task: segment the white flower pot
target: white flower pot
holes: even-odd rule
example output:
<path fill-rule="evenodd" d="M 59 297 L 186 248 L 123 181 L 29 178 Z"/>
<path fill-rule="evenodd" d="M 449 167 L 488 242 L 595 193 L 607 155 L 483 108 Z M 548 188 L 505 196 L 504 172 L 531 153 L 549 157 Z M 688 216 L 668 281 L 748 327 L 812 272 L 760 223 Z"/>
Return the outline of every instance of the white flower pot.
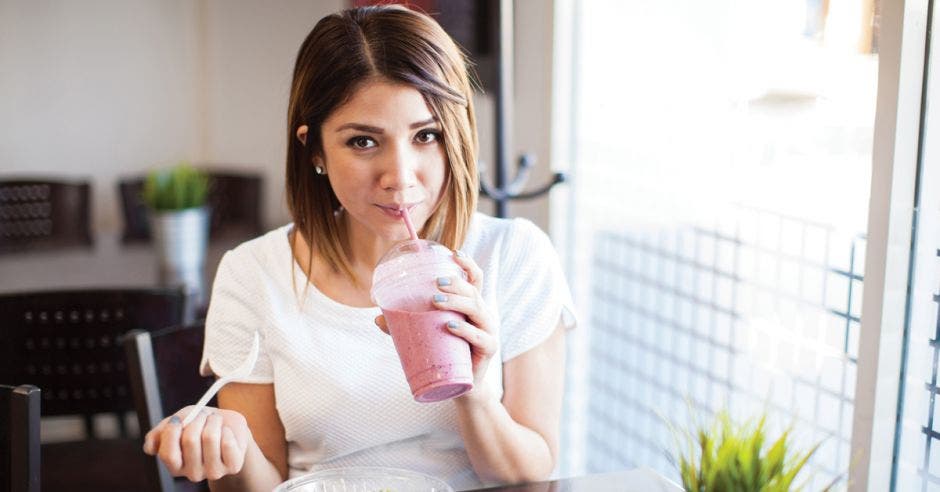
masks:
<path fill-rule="evenodd" d="M 204 206 L 179 211 L 159 212 L 151 212 L 149 217 L 151 234 L 157 255 L 160 283 L 166 286 L 183 285 L 193 307 L 203 306 L 206 300 L 205 275 L 204 270 L 210 222 L 209 208 Z"/>

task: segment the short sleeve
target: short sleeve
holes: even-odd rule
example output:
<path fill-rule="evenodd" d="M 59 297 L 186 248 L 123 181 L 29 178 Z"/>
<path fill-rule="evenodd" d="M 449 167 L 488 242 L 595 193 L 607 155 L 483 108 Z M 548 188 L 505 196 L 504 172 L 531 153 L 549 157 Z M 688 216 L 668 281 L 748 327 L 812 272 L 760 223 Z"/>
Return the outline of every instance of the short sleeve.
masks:
<path fill-rule="evenodd" d="M 513 220 L 510 230 L 501 247 L 499 277 L 497 286 L 502 350 L 502 361 L 507 361 L 537 346 L 549 337 L 559 325 L 559 320 L 565 328 L 575 327 L 576 319 L 571 293 L 557 254 L 548 236 L 529 220 L 517 218 Z"/>
<path fill-rule="evenodd" d="M 255 330 L 260 334 L 260 349 L 257 361 L 251 374 L 237 382 L 262 384 L 273 382 L 273 369 L 265 347 L 263 327 L 264 319 L 263 312 L 264 298 L 261 294 L 262 287 L 257 280 L 251 280 L 250 270 L 260 268 L 253 258 L 246 258 L 236 250 L 227 252 L 221 260 L 213 285 L 205 326 L 205 340 L 200 372 L 204 376 L 224 376 L 239 366 L 250 352 Z"/>

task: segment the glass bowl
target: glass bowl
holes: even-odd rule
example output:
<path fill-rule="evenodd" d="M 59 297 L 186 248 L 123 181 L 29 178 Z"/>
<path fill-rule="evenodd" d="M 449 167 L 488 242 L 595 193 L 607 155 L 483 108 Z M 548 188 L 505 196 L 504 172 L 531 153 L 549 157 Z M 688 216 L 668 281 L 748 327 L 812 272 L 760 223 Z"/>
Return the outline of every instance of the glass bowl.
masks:
<path fill-rule="evenodd" d="M 335 469 L 323 470 L 289 480 L 276 487 L 273 492 L 453 492 L 452 488 L 445 482 L 434 477 L 413 471 L 403 469 L 380 467 L 349 467 Z"/>

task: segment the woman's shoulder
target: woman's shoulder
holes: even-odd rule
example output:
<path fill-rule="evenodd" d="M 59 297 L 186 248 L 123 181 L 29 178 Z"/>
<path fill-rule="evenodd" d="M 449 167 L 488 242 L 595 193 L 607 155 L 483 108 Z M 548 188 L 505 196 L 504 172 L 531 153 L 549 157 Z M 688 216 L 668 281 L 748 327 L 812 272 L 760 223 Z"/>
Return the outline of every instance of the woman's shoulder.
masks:
<path fill-rule="evenodd" d="M 273 266 L 281 264 L 289 264 L 290 252 L 288 237 L 292 224 L 288 224 L 274 229 L 262 235 L 241 243 L 224 254 L 222 261 L 223 265 L 233 266 L 240 269 L 256 269 L 260 272 L 269 271 Z"/>
<path fill-rule="evenodd" d="M 498 218 L 479 213 L 475 213 L 467 237 L 461 249 L 475 259 L 485 270 L 502 264 L 498 271 L 507 272 L 514 270 L 511 265 L 533 261 L 539 262 L 551 258 L 555 253 L 554 247 L 546 233 L 530 220 L 523 218 Z"/>
<path fill-rule="evenodd" d="M 476 212 L 473 217 L 468 235 L 468 241 L 481 244 L 504 243 L 516 243 L 541 242 L 548 241 L 548 235 L 529 219 L 519 217 L 511 218 L 499 218 Z"/>

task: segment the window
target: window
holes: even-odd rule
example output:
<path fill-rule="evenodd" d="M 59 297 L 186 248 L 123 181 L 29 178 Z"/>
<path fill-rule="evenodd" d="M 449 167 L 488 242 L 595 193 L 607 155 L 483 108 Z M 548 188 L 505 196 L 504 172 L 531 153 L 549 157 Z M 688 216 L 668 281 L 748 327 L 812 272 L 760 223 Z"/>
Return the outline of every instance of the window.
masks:
<path fill-rule="evenodd" d="M 901 18 L 926 18 L 926 2 L 881 8 L 881 2 L 694 2 L 556 1 L 556 74 L 555 161 L 573 176 L 565 207 L 555 207 L 555 222 L 568 225 L 564 250 L 586 337 L 572 345 L 567 428 L 568 474 L 650 466 L 673 478 L 678 474 L 667 456 L 673 441 L 666 422 L 683 427 L 724 407 L 741 419 L 766 410 L 778 430 L 790 425 L 800 446 L 823 442 L 810 463 L 813 490 L 848 474 L 881 484 L 881 469 L 892 470 L 891 448 L 895 436 L 871 435 L 881 419 L 891 419 L 889 405 L 876 404 L 876 378 L 899 378 L 901 354 L 878 357 L 883 335 L 902 336 L 905 318 L 884 286 L 907 276 L 906 251 L 887 253 L 885 244 L 904 240 L 893 232 L 905 221 L 903 193 L 872 179 L 873 174 L 901 187 L 915 165 L 919 120 L 901 116 L 919 112 L 924 32 L 913 20 L 902 30 Z M 912 428 L 922 448 L 931 442 L 925 404 Z M 917 375 L 920 399 L 932 401 L 937 391 Z M 859 445 L 874 446 L 884 439 L 891 442 L 859 460 Z M 876 265 L 873 293 L 865 294 L 867 266 Z M 920 334 L 920 354 L 939 345 Z M 877 393 L 897 403 L 897 393 L 877 385 Z M 862 311 L 876 313 L 866 326 Z M 919 355 L 917 368 L 930 370 Z M 930 455 L 940 463 L 940 450 Z"/>

